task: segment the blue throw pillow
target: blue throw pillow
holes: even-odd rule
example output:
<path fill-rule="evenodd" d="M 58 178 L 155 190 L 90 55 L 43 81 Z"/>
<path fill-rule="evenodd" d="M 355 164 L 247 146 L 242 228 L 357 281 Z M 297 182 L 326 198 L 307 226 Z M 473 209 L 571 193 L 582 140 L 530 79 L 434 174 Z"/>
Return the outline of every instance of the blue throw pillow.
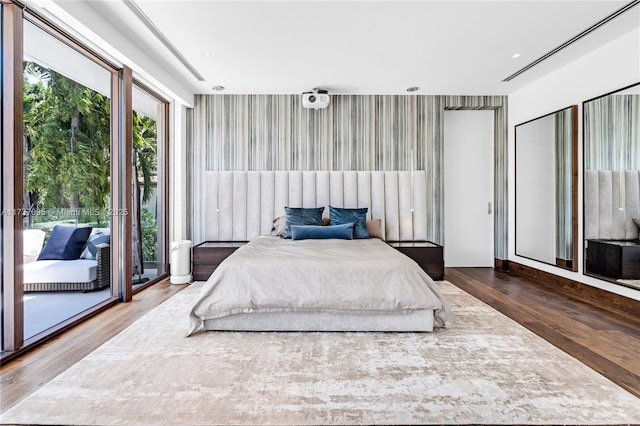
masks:
<path fill-rule="evenodd" d="M 366 215 L 369 208 L 358 208 L 354 209 L 342 208 L 337 208 L 330 206 L 330 216 L 332 225 L 338 225 L 348 223 L 354 223 L 354 229 L 353 231 L 355 239 L 369 239 L 370 237 L 366 225 Z"/>
<path fill-rule="evenodd" d="M 291 227 L 292 237 L 293 240 L 316 239 L 338 239 L 353 240 L 353 231 L 354 223 L 349 223 L 347 224 L 328 226 L 302 225 L 304 226 L 294 225 Z"/>
<path fill-rule="evenodd" d="M 291 226 L 298 225 L 315 225 L 320 226 L 322 222 L 322 215 L 325 207 L 313 208 L 295 208 L 285 207 L 286 215 L 286 222 L 282 238 L 291 238 Z"/>
<path fill-rule="evenodd" d="M 47 241 L 37 260 L 70 260 L 79 259 L 87 241 L 92 229 L 91 227 L 81 227 L 79 228 L 67 226 L 56 225 L 53 230 L 51 235 Z"/>
<path fill-rule="evenodd" d="M 110 244 L 110 236 L 102 231 L 98 230 L 94 230 L 91 234 L 82 253 L 81 258 L 92 260 L 96 260 L 97 256 L 97 245 L 102 244 Z"/>

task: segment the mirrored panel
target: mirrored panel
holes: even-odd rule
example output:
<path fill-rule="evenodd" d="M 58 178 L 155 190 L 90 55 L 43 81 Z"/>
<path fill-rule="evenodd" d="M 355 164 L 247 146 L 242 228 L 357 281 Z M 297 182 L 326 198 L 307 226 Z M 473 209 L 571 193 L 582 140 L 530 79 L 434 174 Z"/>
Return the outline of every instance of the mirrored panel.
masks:
<path fill-rule="evenodd" d="M 640 289 L 640 113 L 640 82 L 583 103 L 584 129 L 584 206 L 585 274 L 630 287 Z"/>
<path fill-rule="evenodd" d="M 572 106 L 520 124 L 515 127 L 516 208 L 515 212 L 516 218 L 515 239 L 516 255 L 549 264 L 576 271 L 577 267 L 577 174 L 577 106 Z"/>

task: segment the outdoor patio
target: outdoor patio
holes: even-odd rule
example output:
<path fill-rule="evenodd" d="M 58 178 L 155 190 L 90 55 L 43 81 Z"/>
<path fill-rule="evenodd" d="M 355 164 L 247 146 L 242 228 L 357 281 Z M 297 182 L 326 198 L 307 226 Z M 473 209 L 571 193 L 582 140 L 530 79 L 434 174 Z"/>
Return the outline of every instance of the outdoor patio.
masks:
<path fill-rule="evenodd" d="M 111 290 L 106 287 L 105 289 L 87 292 L 75 291 L 43 292 L 28 292 L 24 294 L 24 338 L 27 339 L 36 335 L 108 299 Z M 157 269 L 146 269 L 141 278 L 146 279 L 143 283 L 133 285 L 134 290 L 145 284 L 151 279 L 157 277 Z"/>

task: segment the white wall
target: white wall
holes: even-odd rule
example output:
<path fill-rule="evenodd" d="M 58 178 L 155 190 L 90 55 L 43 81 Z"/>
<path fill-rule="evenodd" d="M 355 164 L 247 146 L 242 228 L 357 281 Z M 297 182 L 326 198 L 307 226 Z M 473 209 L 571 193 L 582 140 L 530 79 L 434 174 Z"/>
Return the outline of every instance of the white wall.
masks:
<path fill-rule="evenodd" d="M 509 96 L 509 197 L 510 201 L 509 218 L 509 259 L 528 266 L 542 270 L 640 301 L 640 291 L 632 289 L 583 275 L 583 211 L 582 102 L 640 81 L 640 28 L 632 32 L 515 92 Z M 577 273 L 516 256 L 514 240 L 515 231 L 514 198 L 515 194 L 514 175 L 514 126 L 539 116 L 571 106 L 578 105 L 579 187 L 578 215 L 579 221 L 578 252 L 579 256 Z"/>
<path fill-rule="evenodd" d="M 188 160 L 186 149 L 186 106 L 176 103 L 171 105 L 171 124 L 170 151 L 169 196 L 169 235 L 170 241 L 181 240 L 186 239 L 187 208 L 186 201 Z"/>

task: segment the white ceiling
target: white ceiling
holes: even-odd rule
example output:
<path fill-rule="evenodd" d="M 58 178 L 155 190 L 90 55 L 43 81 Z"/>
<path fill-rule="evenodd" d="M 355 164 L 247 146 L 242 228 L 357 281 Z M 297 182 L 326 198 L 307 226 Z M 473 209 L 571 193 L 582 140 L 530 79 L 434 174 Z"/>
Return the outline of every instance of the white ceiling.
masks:
<path fill-rule="evenodd" d="M 143 11 L 156 27 L 206 80 L 200 83 L 141 22 L 122 0 L 92 1 L 89 6 L 143 51 L 151 55 L 159 66 L 173 74 L 195 93 L 214 93 L 212 86 L 223 85 L 227 94 L 297 94 L 315 87 L 324 88 L 335 94 L 406 94 L 406 87 L 419 86 L 418 94 L 507 94 L 609 42 L 640 27 L 640 4 L 614 20 L 508 83 L 502 80 L 625 5 L 628 1 L 324 1 L 167 1 L 135 0 L 135 4 Z M 60 4 L 73 14 L 73 8 L 64 0 L 57 0 Z M 516 59 L 511 58 L 514 53 L 522 54 Z"/>

